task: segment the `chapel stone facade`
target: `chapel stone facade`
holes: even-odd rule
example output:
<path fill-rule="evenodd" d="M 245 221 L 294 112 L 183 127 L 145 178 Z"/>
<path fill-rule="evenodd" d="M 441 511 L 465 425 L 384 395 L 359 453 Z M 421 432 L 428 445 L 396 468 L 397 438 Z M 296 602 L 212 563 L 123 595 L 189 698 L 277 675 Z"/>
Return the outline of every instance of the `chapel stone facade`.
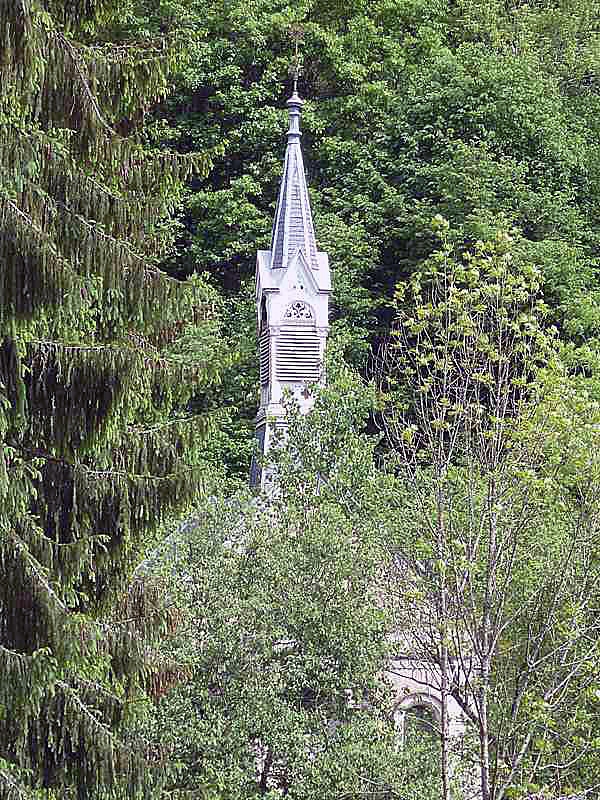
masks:
<path fill-rule="evenodd" d="M 303 103 L 295 90 L 287 102 L 289 113 L 289 126 L 283 173 L 272 233 L 271 250 L 258 252 L 256 266 L 256 304 L 260 367 L 260 405 L 256 420 L 256 431 L 259 452 L 264 464 L 274 436 L 286 428 L 284 401 L 286 390 L 296 399 L 302 412 L 309 412 L 312 406 L 311 385 L 325 382 L 324 356 L 329 326 L 329 300 L 332 288 L 327 254 L 318 250 L 312 217 L 301 149 L 300 117 Z M 441 714 L 440 681 L 435 666 L 401 654 L 386 664 L 383 671 L 395 697 L 393 713 L 400 741 L 405 729 L 407 713 L 416 708 L 427 710 L 439 725 Z M 464 718 L 456 702 L 450 698 L 448 710 L 450 736 L 458 741 L 464 733 Z M 256 487 L 269 490 L 270 470 L 254 461 L 251 480 Z"/>

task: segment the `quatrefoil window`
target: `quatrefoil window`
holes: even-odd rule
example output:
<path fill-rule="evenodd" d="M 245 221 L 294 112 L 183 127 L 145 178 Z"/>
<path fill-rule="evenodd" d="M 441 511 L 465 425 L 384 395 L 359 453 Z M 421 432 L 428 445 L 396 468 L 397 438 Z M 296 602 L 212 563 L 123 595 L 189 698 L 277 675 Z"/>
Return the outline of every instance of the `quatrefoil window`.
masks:
<path fill-rule="evenodd" d="M 314 313 L 311 307 L 307 303 L 300 301 L 291 304 L 287 309 L 283 318 L 300 321 L 314 321 Z"/>

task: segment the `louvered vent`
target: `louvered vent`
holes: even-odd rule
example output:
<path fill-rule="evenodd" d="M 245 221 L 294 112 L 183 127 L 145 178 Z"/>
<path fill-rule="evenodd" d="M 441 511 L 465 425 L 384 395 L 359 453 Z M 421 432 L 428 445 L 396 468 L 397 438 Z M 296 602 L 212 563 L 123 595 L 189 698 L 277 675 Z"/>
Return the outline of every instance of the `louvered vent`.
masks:
<path fill-rule="evenodd" d="M 259 351 L 260 369 L 260 377 L 261 385 L 268 385 L 270 377 L 269 375 L 270 363 L 270 338 L 269 331 L 265 330 L 260 337 Z"/>
<path fill-rule="evenodd" d="M 277 342 L 277 378 L 282 381 L 304 381 L 313 382 L 319 380 L 321 373 L 321 360 L 319 338 L 314 328 L 295 328 L 282 328 Z"/>

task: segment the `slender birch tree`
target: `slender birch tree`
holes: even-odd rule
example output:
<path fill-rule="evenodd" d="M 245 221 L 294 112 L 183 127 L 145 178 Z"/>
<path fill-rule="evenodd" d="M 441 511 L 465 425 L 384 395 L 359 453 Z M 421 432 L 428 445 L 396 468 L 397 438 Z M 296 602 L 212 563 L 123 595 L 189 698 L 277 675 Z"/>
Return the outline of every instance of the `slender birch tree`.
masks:
<path fill-rule="evenodd" d="M 560 752 L 560 735 L 552 729 L 574 690 L 587 691 L 595 685 L 590 672 L 598 651 L 597 601 L 600 572 L 597 565 L 599 468 L 598 459 L 598 404 L 577 401 L 578 393 L 561 368 L 550 337 L 541 329 L 545 309 L 539 298 L 540 278 L 535 269 L 514 259 L 511 237 L 503 233 L 457 258 L 447 241 L 445 220 L 437 219 L 444 245 L 398 297 L 401 308 L 396 340 L 386 352 L 388 384 L 397 394 L 384 421 L 399 478 L 396 507 L 402 507 L 402 526 L 398 533 L 394 592 L 400 612 L 398 626 L 410 649 L 432 664 L 444 708 L 442 732 L 443 769 L 447 782 L 450 739 L 445 719 L 448 696 L 457 702 L 478 738 L 477 772 L 481 800 L 500 800 L 530 784 L 553 784 L 547 754 Z M 582 758 L 586 748 L 581 746 L 573 758 Z"/>

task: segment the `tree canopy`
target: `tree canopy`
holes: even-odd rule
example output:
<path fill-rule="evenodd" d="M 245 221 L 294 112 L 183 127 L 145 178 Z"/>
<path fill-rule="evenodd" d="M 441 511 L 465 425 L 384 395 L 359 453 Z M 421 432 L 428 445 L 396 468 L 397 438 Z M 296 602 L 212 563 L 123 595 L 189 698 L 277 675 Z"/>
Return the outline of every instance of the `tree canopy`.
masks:
<path fill-rule="evenodd" d="M 73 0 L 0 0 L 0 798 L 249 798 L 281 792 L 297 798 L 426 797 L 425 774 L 449 789 L 445 721 L 439 766 L 432 767 L 432 748 L 407 743 L 408 758 L 397 750 L 389 689 L 380 670 L 396 634 L 415 634 L 413 647 L 439 665 L 441 696 L 461 702 L 479 744 L 464 751 L 481 769 L 484 800 L 595 791 L 599 780 L 597 473 L 600 204 L 600 5 L 598 0 L 373 0 Z M 286 481 L 279 498 L 264 506 L 244 490 L 252 451 L 258 365 L 252 285 L 256 250 L 268 247 L 284 148 L 285 105 L 296 42 L 300 45 L 303 147 L 319 248 L 331 256 L 334 290 L 328 351 L 334 383 L 304 420 L 290 410 L 291 439 L 275 456 Z M 457 686 L 450 665 L 477 657 L 479 671 Z M 177 521 L 193 510 L 182 541 Z M 358 391 L 375 373 L 379 387 Z"/>
<path fill-rule="evenodd" d="M 369 350 L 385 338 L 393 314 L 389 308 L 398 281 L 409 277 L 438 246 L 429 222 L 438 213 L 449 221 L 451 236 L 459 247 L 494 238 L 498 228 L 519 230 L 518 255 L 539 267 L 550 319 L 573 346 L 579 369 L 594 369 L 590 350 L 598 335 L 597 267 L 599 182 L 598 167 L 598 5 L 596 0 L 559 0 L 545 4 L 435 0 L 404 0 L 340 3 L 268 1 L 216 3 L 197 0 L 189 6 L 198 21 L 193 52 L 164 108 L 166 141 L 183 152 L 226 144 L 206 181 L 195 181 L 185 199 L 179 239 L 164 264 L 171 274 L 179 276 L 206 269 L 226 301 L 226 330 L 240 358 L 233 374 L 224 376 L 223 395 L 249 423 L 254 411 L 255 360 L 251 292 L 256 249 L 268 246 L 283 150 L 286 96 L 290 93 L 295 34 L 302 33 L 300 93 L 308 100 L 303 112 L 303 146 L 319 247 L 329 252 L 334 278 L 332 346 L 342 348 L 350 362 L 364 372 Z M 230 425 L 230 461 L 236 469 L 235 452 L 243 449 L 251 426 Z"/>

